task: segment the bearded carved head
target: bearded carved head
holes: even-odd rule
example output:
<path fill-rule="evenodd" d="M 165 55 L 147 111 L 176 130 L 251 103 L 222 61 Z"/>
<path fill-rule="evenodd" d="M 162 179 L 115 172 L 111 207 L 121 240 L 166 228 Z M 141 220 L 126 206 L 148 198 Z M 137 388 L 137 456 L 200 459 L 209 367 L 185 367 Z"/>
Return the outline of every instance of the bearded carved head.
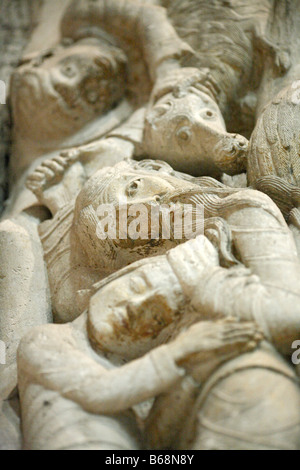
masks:
<path fill-rule="evenodd" d="M 168 207 L 172 204 L 177 207 L 187 203 L 192 204 L 190 197 L 200 191 L 198 185 L 177 177 L 169 165 L 156 161 L 148 161 L 138 162 L 126 161 L 118 164 L 112 168 L 100 170 L 89 180 L 77 198 L 75 209 L 74 228 L 77 237 L 89 260 L 89 264 L 95 267 L 110 265 L 113 271 L 129 264 L 139 259 L 160 254 L 182 242 L 185 236 L 183 231 L 182 238 L 175 239 L 174 234 L 173 220 L 170 218 L 170 236 L 162 236 L 163 225 L 161 215 L 163 208 Z M 116 210 L 117 223 L 116 228 L 116 237 L 112 239 L 108 238 L 104 240 L 99 238 L 97 230 L 99 222 L 99 209 L 104 205 L 112 205 Z M 130 214 L 135 208 L 139 213 L 145 211 L 146 223 L 146 236 L 138 239 L 131 236 L 130 227 L 131 220 Z M 126 223 L 129 230 L 124 238 L 119 225 L 120 211 L 126 203 L 128 217 Z M 156 210 L 158 211 L 158 231 L 154 239 L 152 235 L 151 218 Z"/>
<path fill-rule="evenodd" d="M 91 121 L 110 110 L 122 97 L 125 89 L 126 59 L 121 50 L 97 38 L 89 38 L 79 40 L 68 45 L 60 45 L 41 54 L 24 58 L 22 63 L 13 74 L 11 86 L 11 99 L 15 131 L 20 135 L 41 143 L 47 148 L 47 143 L 60 142 L 74 134 Z"/>
<path fill-rule="evenodd" d="M 125 161 L 120 163 L 111 168 L 106 168 L 98 172 L 88 181 L 76 200 L 73 230 L 81 249 L 85 253 L 89 266 L 99 269 L 103 268 L 107 271 L 113 272 L 136 261 L 147 257 L 159 255 L 206 230 L 204 224 L 207 228 L 208 235 L 216 240 L 224 237 L 224 243 L 216 242 L 219 247 L 223 244 L 225 256 L 231 262 L 229 235 L 224 228 L 225 221 L 221 219 L 223 201 L 233 190 L 224 186 L 211 178 L 196 178 L 176 172 L 165 162 L 146 160 L 141 162 Z M 126 203 L 126 230 L 129 226 L 125 237 L 117 221 L 115 234 L 113 238 L 108 237 L 104 239 L 99 236 L 98 227 L 100 215 L 99 209 L 112 205 L 116 209 L 114 215 L 119 222 L 120 218 L 119 209 Z M 130 228 L 131 220 L 130 215 L 136 210 L 143 215 L 145 210 L 146 222 L 144 236 L 137 238 L 131 235 Z M 170 230 L 165 237 L 164 209 L 172 207 L 183 217 L 187 206 L 191 211 L 191 219 L 178 219 L 183 228 L 178 237 L 176 233 L 177 222 L 176 216 L 172 217 L 172 212 L 167 214 Z M 159 215 L 159 226 L 154 238 L 152 229 L 153 215 L 156 210 Z M 206 224 L 204 218 L 214 217 Z"/>

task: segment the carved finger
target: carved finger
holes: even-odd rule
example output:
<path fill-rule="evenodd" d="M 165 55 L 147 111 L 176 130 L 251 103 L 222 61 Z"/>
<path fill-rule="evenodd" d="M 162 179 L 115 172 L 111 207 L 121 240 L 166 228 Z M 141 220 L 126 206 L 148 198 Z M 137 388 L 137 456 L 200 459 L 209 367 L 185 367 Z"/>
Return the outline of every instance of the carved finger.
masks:
<path fill-rule="evenodd" d="M 256 324 L 252 323 L 240 322 L 242 323 L 224 323 L 222 332 L 224 337 L 233 335 L 234 334 L 250 334 L 255 333 L 260 336 L 264 334 L 262 331 Z"/>
<path fill-rule="evenodd" d="M 224 362 L 237 356 L 252 351 L 257 348 L 259 342 L 255 341 L 251 340 L 253 341 L 249 341 L 235 342 L 228 345 L 221 350 L 221 348 L 219 352 L 219 356 L 222 362 Z"/>
<path fill-rule="evenodd" d="M 53 160 L 49 160 L 45 162 L 44 161 L 44 166 L 49 169 L 53 171 L 54 173 L 59 175 L 63 173 L 65 169 L 63 165 L 60 164 Z"/>
<path fill-rule="evenodd" d="M 224 330 L 220 337 L 215 339 L 211 338 L 211 345 L 209 349 L 209 341 L 207 344 L 207 350 L 211 349 L 212 351 L 215 350 L 213 354 L 222 354 L 228 350 L 234 352 L 235 350 L 239 351 L 244 348 L 248 349 L 248 348 L 252 349 L 258 345 L 263 339 L 263 335 L 257 328 L 255 324 L 249 324 L 242 329 L 236 328 L 231 329 L 231 331 Z"/>
<path fill-rule="evenodd" d="M 48 179 L 46 180 L 51 180 L 55 177 L 55 173 L 52 171 L 54 170 L 52 170 L 45 166 L 44 168 L 43 166 L 43 170 L 44 176 Z"/>
<path fill-rule="evenodd" d="M 41 182 L 45 177 L 44 173 L 38 172 L 37 171 L 35 172 L 31 175 L 29 176 L 27 180 L 28 182 L 32 181 L 36 181 L 37 183 L 37 181 Z"/>
<path fill-rule="evenodd" d="M 69 165 L 69 160 L 68 162 L 67 158 L 60 156 L 56 156 L 58 157 L 53 158 L 53 161 L 65 168 L 67 168 Z"/>
<path fill-rule="evenodd" d="M 255 342 L 256 344 L 262 341 L 264 337 L 253 332 L 252 335 L 249 331 L 247 335 L 247 333 L 243 334 L 239 334 L 235 333 L 230 336 L 228 335 L 222 339 L 221 343 L 225 345 L 224 346 L 228 345 L 241 344 L 245 344 L 249 342 Z"/>
<path fill-rule="evenodd" d="M 33 192 L 35 192 L 40 189 L 41 189 L 41 185 L 36 182 L 28 180 L 26 184 L 27 188 Z"/>
<path fill-rule="evenodd" d="M 80 150 L 76 149 L 71 149 L 73 150 L 64 151 L 60 153 L 60 156 L 64 158 L 68 163 L 72 163 L 78 161 L 78 158 L 79 160 L 81 154 Z"/>

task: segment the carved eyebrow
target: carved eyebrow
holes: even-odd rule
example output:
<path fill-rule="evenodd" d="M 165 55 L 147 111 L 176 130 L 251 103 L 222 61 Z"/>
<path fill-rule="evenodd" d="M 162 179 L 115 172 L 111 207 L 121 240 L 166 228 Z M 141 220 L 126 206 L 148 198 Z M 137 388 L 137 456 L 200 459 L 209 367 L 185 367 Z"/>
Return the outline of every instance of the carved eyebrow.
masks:
<path fill-rule="evenodd" d="M 154 107 L 156 109 L 160 107 L 171 107 L 172 105 L 170 101 L 171 100 L 165 100 L 167 101 L 157 102 Z"/>

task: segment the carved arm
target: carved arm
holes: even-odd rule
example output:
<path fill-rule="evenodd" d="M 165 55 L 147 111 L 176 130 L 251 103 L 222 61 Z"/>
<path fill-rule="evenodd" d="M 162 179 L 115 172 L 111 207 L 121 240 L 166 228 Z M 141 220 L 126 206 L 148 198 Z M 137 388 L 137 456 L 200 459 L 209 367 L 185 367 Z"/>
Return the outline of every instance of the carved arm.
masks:
<path fill-rule="evenodd" d="M 81 334 L 71 325 L 49 325 L 37 328 L 29 333 L 21 342 L 18 355 L 18 364 L 21 387 L 23 383 L 38 383 L 48 389 L 57 391 L 63 396 L 79 404 L 88 412 L 99 414 L 109 414 L 123 411 L 139 403 L 168 391 L 185 376 L 185 367 L 190 368 L 190 358 L 194 356 L 197 363 L 203 363 L 205 371 L 204 376 L 216 367 L 218 363 L 254 348 L 261 339 L 256 326 L 250 323 L 241 324 L 227 321 L 220 322 L 201 322 L 193 326 L 168 345 L 159 346 L 142 357 L 117 368 L 107 370 L 112 365 L 102 357 L 97 361 L 93 358 L 94 353 Z"/>
<path fill-rule="evenodd" d="M 166 9 L 159 6 L 142 3 L 130 0 L 100 0 L 96 1 L 74 0 L 67 10 L 62 21 L 61 29 L 64 37 L 75 37 L 82 30 L 86 30 L 93 27 L 99 27 L 104 29 L 109 33 L 122 39 L 133 42 L 133 31 L 134 33 L 134 43 L 140 44 L 143 54 L 148 65 L 151 78 L 155 81 L 159 65 L 170 59 L 180 59 L 185 56 L 194 54 L 191 47 L 186 43 L 180 39 L 175 30 L 168 19 Z"/>

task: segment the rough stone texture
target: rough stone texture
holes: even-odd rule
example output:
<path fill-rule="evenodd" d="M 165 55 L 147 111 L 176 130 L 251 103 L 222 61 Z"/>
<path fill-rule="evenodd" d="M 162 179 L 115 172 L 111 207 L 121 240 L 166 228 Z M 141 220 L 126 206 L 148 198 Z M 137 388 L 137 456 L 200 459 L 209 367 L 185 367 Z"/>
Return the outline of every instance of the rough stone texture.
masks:
<path fill-rule="evenodd" d="M 8 94 L 10 77 L 13 70 L 17 65 L 22 51 L 26 44 L 29 34 L 32 29 L 34 22 L 34 15 L 41 0 L 33 1 L 29 0 L 1 0 L 0 9 L 0 80 L 5 82 Z M 0 214 L 2 211 L 7 188 L 7 176 L 6 169 L 9 155 L 11 127 L 10 120 L 10 115 L 8 105 L 0 105 Z"/>
<path fill-rule="evenodd" d="M 10 196 L 0 228 L 0 342 L 7 355 L 0 368 L 0 448 L 109 450 L 146 448 L 155 449 L 300 449 L 300 394 L 296 355 L 290 353 L 300 342 L 300 167 L 299 163 L 300 105 L 300 0 L 45 0 L 35 29 L 11 80 L 10 90 L 13 127 L 10 155 Z M 18 26 L 24 37 L 30 30 L 32 7 L 40 2 L 21 3 L 29 21 Z M 10 29 L 16 19 L 7 18 Z"/>

